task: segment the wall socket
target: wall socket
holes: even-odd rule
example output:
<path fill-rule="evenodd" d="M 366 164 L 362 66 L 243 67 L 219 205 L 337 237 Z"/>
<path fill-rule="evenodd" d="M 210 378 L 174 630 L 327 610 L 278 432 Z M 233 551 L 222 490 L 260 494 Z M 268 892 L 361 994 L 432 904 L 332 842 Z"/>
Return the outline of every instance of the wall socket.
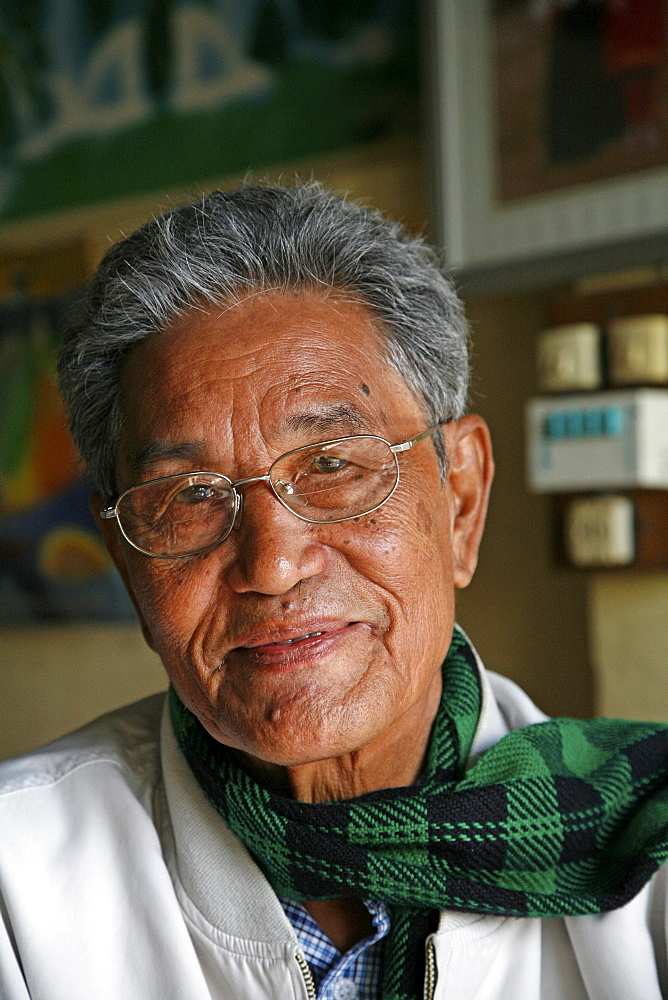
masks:
<path fill-rule="evenodd" d="M 573 565 L 580 567 L 607 567 L 631 565 L 636 557 L 634 503 L 629 497 L 621 495 L 602 495 L 574 499 L 567 506 L 564 519 L 565 547 L 568 558 Z"/>

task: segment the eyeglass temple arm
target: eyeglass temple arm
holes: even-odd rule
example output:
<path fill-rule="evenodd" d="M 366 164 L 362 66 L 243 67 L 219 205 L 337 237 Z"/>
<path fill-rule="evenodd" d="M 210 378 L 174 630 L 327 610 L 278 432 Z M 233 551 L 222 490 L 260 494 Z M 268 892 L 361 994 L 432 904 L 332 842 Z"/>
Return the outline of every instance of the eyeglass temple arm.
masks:
<path fill-rule="evenodd" d="M 432 434 L 441 427 L 447 421 L 441 421 L 407 441 L 391 446 L 391 450 L 394 454 L 406 451 L 411 449 L 413 445 L 424 439 Z"/>
<path fill-rule="evenodd" d="M 112 519 L 117 516 L 115 506 L 108 506 L 99 511 L 99 516 L 103 519 Z"/>

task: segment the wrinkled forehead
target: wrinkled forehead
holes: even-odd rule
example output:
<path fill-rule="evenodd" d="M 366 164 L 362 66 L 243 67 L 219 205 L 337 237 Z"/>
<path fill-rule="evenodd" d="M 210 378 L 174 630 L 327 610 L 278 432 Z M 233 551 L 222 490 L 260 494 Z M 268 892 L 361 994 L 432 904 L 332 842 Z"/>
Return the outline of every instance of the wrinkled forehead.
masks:
<path fill-rule="evenodd" d="M 194 310 L 135 347 L 125 363 L 121 383 L 123 421 L 122 446 L 128 456 L 164 445 L 213 437 L 249 446 L 254 433 L 277 447 L 288 448 L 313 440 L 364 431 L 384 434 L 394 431 L 421 410 L 407 384 L 386 360 L 385 340 L 372 313 L 357 300 L 333 295 L 268 293 L 252 296 L 219 309 Z"/>
<path fill-rule="evenodd" d="M 261 290 L 215 307 L 191 308 L 167 324 L 164 330 L 148 337 L 131 350 L 123 366 L 122 379 L 123 383 L 170 374 L 176 365 L 190 364 L 194 367 L 203 356 L 215 360 L 224 360 L 231 366 L 229 375 L 243 377 L 251 375 L 260 359 L 267 365 L 274 359 L 285 356 L 295 365 L 320 367 L 329 357 L 334 364 L 338 355 L 348 358 L 351 364 L 372 361 L 381 369 L 390 367 L 387 362 L 386 337 L 382 324 L 359 297 L 338 292 L 312 292 L 307 290 L 293 293 Z"/>

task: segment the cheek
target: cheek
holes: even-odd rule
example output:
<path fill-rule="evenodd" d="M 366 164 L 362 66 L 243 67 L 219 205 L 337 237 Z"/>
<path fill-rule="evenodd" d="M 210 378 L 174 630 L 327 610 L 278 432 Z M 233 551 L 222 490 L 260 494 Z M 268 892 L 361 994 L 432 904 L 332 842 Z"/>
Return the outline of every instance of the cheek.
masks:
<path fill-rule="evenodd" d="M 348 529 L 340 545 L 349 562 L 357 572 L 382 588 L 390 598 L 396 600 L 404 616 L 412 620 L 422 618 L 440 608 L 448 608 L 452 603 L 453 579 L 452 550 L 447 509 L 435 503 L 430 503 L 420 498 L 411 503 L 405 501 L 399 509 L 386 513 L 382 510 L 353 524 L 354 528 Z"/>
<path fill-rule="evenodd" d="M 149 566 L 133 564 L 129 568 L 130 583 L 141 614 L 151 634 L 155 647 L 167 663 L 171 651 L 184 648 L 207 615 L 212 600 L 213 575 L 202 560 L 179 560 L 153 560 Z"/>

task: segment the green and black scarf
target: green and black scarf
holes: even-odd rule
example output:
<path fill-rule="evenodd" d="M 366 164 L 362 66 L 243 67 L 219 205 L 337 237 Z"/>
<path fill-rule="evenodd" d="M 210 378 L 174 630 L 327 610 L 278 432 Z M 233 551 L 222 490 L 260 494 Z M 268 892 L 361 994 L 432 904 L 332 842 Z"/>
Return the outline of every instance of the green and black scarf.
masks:
<path fill-rule="evenodd" d="M 342 802 L 304 803 L 274 794 L 258 784 L 220 743 L 212 739 L 171 690 L 171 713 L 178 743 L 208 798 L 251 852 L 278 895 L 311 900 L 353 895 L 382 901 L 392 907 L 392 930 L 385 962 L 384 1000 L 413 1000 L 421 995 L 426 935 L 434 929 L 437 910 L 448 909 L 498 915 L 541 917 L 599 914 L 629 902 L 668 857 L 668 726 L 607 720 L 555 719 L 510 733 L 466 769 L 481 707 L 481 685 L 474 652 L 463 634 L 456 628 L 443 670 L 443 692 L 422 775 L 414 786 L 380 791 Z"/>

